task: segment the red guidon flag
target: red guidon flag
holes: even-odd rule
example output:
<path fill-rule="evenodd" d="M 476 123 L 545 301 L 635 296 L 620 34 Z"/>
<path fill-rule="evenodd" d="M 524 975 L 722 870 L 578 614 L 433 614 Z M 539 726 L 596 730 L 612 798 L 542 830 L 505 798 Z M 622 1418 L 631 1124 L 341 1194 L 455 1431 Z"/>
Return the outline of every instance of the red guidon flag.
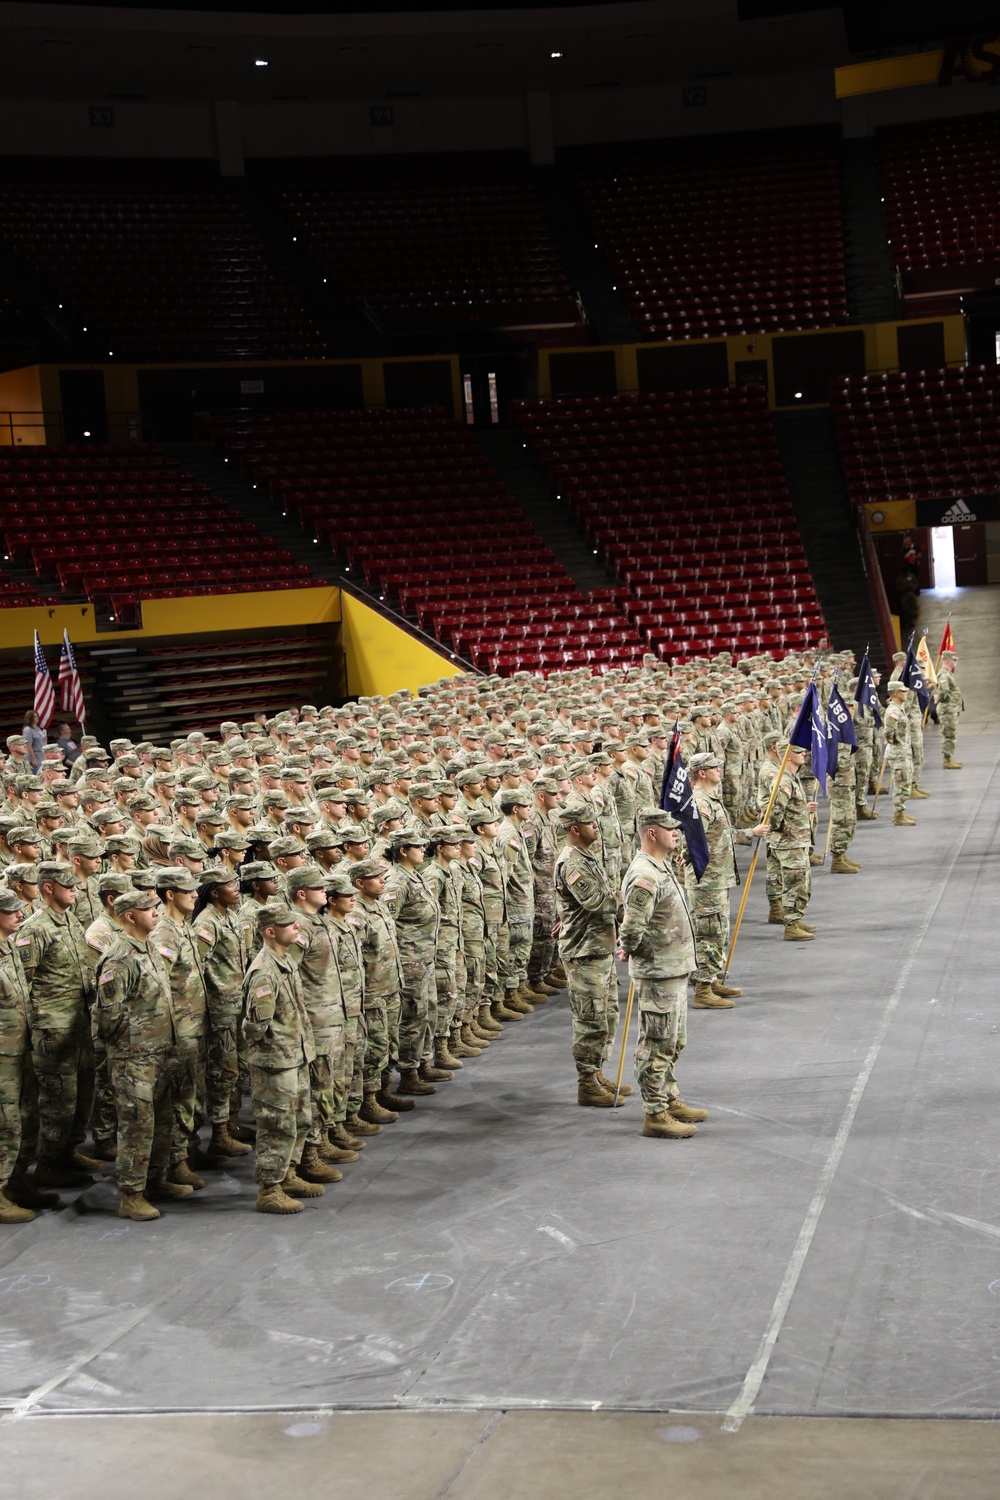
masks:
<path fill-rule="evenodd" d="M 950 621 L 947 621 L 945 626 L 939 651 L 939 657 L 945 650 L 954 651 L 955 647 L 951 630 Z"/>

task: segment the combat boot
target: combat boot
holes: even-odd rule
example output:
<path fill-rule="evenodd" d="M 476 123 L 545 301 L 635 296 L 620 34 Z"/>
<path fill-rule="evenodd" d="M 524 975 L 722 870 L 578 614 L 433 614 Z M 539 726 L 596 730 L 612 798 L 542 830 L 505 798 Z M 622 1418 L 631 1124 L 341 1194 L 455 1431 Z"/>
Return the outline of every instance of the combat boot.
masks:
<path fill-rule="evenodd" d="M 543 976 L 540 982 L 551 994 L 557 994 L 566 988 L 566 980 L 553 971 L 549 975 Z"/>
<path fill-rule="evenodd" d="M 959 762 L 953 758 L 946 755 L 943 760 L 943 769 L 956 770 L 962 769 L 963 763 Z"/>
<path fill-rule="evenodd" d="M 548 987 L 543 985 L 539 979 L 527 983 L 523 988 L 524 998 L 531 1004 L 535 1006 L 546 1003 L 551 993 L 555 992 Z"/>
<path fill-rule="evenodd" d="M 916 820 L 908 815 L 904 810 L 899 810 L 894 813 L 893 820 L 894 825 L 899 826 L 916 826 Z"/>
<path fill-rule="evenodd" d="M 438 1070 L 442 1070 L 446 1072 L 453 1072 L 461 1069 L 462 1065 L 461 1060 L 450 1052 L 447 1037 L 436 1037 L 434 1043 L 434 1067 Z"/>
<path fill-rule="evenodd" d="M 434 1083 L 449 1081 L 453 1079 L 454 1075 L 452 1071 L 437 1066 L 424 1058 L 419 1065 L 419 1075 L 424 1081 Z"/>
<path fill-rule="evenodd" d="M 857 871 L 863 867 L 862 862 L 855 861 L 846 854 L 842 857 L 846 863 L 851 866 Z"/>
<path fill-rule="evenodd" d="M 668 1107 L 668 1113 L 673 1119 L 692 1124 L 698 1123 L 708 1118 L 708 1110 L 701 1107 L 690 1106 L 679 1099 L 674 1099 Z"/>
<path fill-rule="evenodd" d="M 0 1224 L 20 1224 L 29 1222 L 35 1219 L 36 1215 L 33 1209 L 17 1204 L 4 1190 L 0 1190 Z"/>
<path fill-rule="evenodd" d="M 363 1149 L 364 1143 L 349 1132 L 343 1122 L 337 1122 L 329 1128 L 329 1137 L 335 1144 L 343 1149 L 359 1152 Z"/>
<path fill-rule="evenodd" d="M 663 1111 L 656 1114 L 644 1114 L 641 1133 L 644 1137 L 664 1139 L 677 1139 L 688 1138 L 696 1133 L 696 1125 L 672 1117 L 669 1113 Z"/>
<path fill-rule="evenodd" d="M 488 1003 L 484 1003 L 478 1008 L 477 1025 L 491 1037 L 499 1037 L 503 1031 L 503 1027 L 492 1014 Z"/>
<path fill-rule="evenodd" d="M 824 861 L 823 856 L 818 854 L 815 851 L 810 854 L 810 865 L 814 867 L 821 866 Z"/>
<path fill-rule="evenodd" d="M 108 1164 L 105 1160 L 86 1155 L 78 1148 L 74 1148 L 71 1153 L 71 1169 L 83 1173 L 93 1173 L 105 1170 Z"/>
<path fill-rule="evenodd" d="M 857 817 L 859 821 L 867 821 L 876 820 L 878 815 L 867 807 L 867 803 L 861 803 L 857 805 Z"/>
<path fill-rule="evenodd" d="M 466 1041 L 463 1036 L 461 1027 L 453 1027 L 448 1038 L 448 1050 L 451 1055 L 460 1058 L 479 1057 L 480 1053 L 480 1048 Z"/>
<path fill-rule="evenodd" d="M 375 1090 L 365 1091 L 362 1105 L 358 1112 L 358 1118 L 367 1123 L 381 1125 L 395 1122 L 398 1118 L 398 1114 L 392 1110 L 384 1107 L 379 1103 Z"/>
<path fill-rule="evenodd" d="M 283 1215 L 297 1213 L 303 1210 L 303 1205 L 285 1194 L 280 1183 L 259 1185 L 257 1200 L 255 1205 L 258 1212 Z"/>
<path fill-rule="evenodd" d="M 381 1078 L 381 1086 L 375 1096 L 384 1109 L 397 1112 L 407 1112 L 416 1108 L 413 1100 L 398 1097 L 392 1090 L 392 1069 L 382 1071 Z"/>
<path fill-rule="evenodd" d="M 479 1022 L 478 1015 L 465 1023 L 475 1046 L 486 1047 L 492 1042 L 497 1040 L 500 1034 L 497 1030 L 489 1031 Z"/>
<path fill-rule="evenodd" d="M 400 1068 L 400 1079 L 399 1092 L 404 1095 L 425 1095 L 434 1094 L 438 1091 L 434 1085 L 424 1081 L 415 1068 Z"/>
<path fill-rule="evenodd" d="M 845 873 L 850 874 L 857 873 L 857 868 L 842 855 L 837 855 L 832 860 L 830 869 L 830 873 L 836 874 Z"/>
<path fill-rule="evenodd" d="M 606 1092 L 615 1093 L 615 1085 L 603 1075 L 603 1072 L 599 1070 L 594 1076 L 595 1079 Z M 619 1097 L 629 1097 L 633 1092 L 632 1086 L 623 1082 L 618 1089 Z"/>
<path fill-rule="evenodd" d="M 610 1092 L 597 1081 L 596 1075 L 586 1075 L 580 1074 L 578 1078 L 578 1096 L 577 1101 L 579 1105 L 601 1108 L 621 1107 L 624 1101 L 621 1095 L 615 1100 L 613 1088 Z"/>
<path fill-rule="evenodd" d="M 182 1160 L 171 1167 L 167 1175 L 170 1182 L 188 1186 L 194 1190 L 204 1188 L 205 1184 L 204 1179 L 192 1170 L 187 1160 Z"/>
<path fill-rule="evenodd" d="M 812 934 L 817 931 L 816 925 L 806 921 L 802 918 L 797 919 L 798 926 L 808 933 Z"/>
<path fill-rule="evenodd" d="M 92 1184 L 93 1180 L 91 1176 L 84 1174 L 64 1159 L 42 1162 L 38 1162 L 35 1168 L 35 1181 L 43 1186 L 54 1188 L 72 1189 L 79 1188 Z"/>
<path fill-rule="evenodd" d="M 117 1141 L 112 1138 L 94 1142 L 91 1154 L 93 1158 L 103 1163 L 115 1162 L 117 1155 Z"/>
<path fill-rule="evenodd" d="M 809 941 L 814 939 L 814 934 L 808 931 L 798 923 L 792 923 L 785 926 L 784 933 L 784 941 Z"/>
<path fill-rule="evenodd" d="M 910 796 L 917 800 L 924 800 L 933 795 L 928 791 L 918 786 L 914 786 L 911 791 Z"/>
<path fill-rule="evenodd" d="M 40 1191 L 37 1186 L 29 1182 L 15 1170 L 3 1191 L 5 1196 L 22 1208 L 39 1209 L 60 1209 L 63 1205 L 57 1193 Z"/>
<path fill-rule="evenodd" d="M 484 1035 L 478 1035 L 470 1022 L 463 1022 L 459 1032 L 460 1039 L 470 1055 L 479 1056 L 489 1044 L 489 1040 Z"/>
<path fill-rule="evenodd" d="M 321 1160 L 328 1163 L 346 1163 L 358 1160 L 358 1151 L 351 1149 L 343 1148 L 328 1140 L 320 1142 L 316 1149 Z"/>
<path fill-rule="evenodd" d="M 501 1022 L 518 1021 L 522 1018 L 519 1013 L 506 1007 L 500 1000 L 494 1000 L 490 1006 L 490 1013 L 494 1019 Z"/>
<path fill-rule="evenodd" d="M 146 1190 L 146 1195 L 149 1199 L 158 1200 L 179 1200 L 192 1196 L 194 1190 L 191 1185 L 172 1182 L 164 1176 L 147 1183 Z"/>
<path fill-rule="evenodd" d="M 301 1162 L 296 1172 L 303 1180 L 313 1183 L 333 1183 L 343 1180 L 343 1174 L 321 1158 L 315 1144 L 307 1144 L 303 1151 Z"/>
<path fill-rule="evenodd" d="M 551 973 L 551 982 L 559 984 L 565 987 L 567 980 L 567 972 L 564 965 L 560 959 L 555 965 Z"/>
<path fill-rule="evenodd" d="M 239 1120 L 238 1110 L 230 1114 L 228 1125 L 229 1135 L 236 1141 L 252 1144 L 256 1141 L 256 1128 L 252 1126 L 242 1125 Z"/>
<path fill-rule="evenodd" d="M 160 1218 L 160 1212 L 148 1202 L 143 1193 L 122 1191 L 117 1213 L 119 1217 L 139 1222 L 154 1220 Z"/>
<path fill-rule="evenodd" d="M 768 925 L 784 925 L 784 919 L 782 906 L 780 901 L 771 901 L 769 904 Z"/>
<path fill-rule="evenodd" d="M 289 1166 L 285 1177 L 280 1185 L 283 1192 L 296 1197 L 305 1197 L 314 1198 L 324 1195 L 324 1189 L 321 1184 L 308 1181 L 298 1175 L 296 1163 Z"/>
<path fill-rule="evenodd" d="M 534 1009 L 533 1005 L 523 997 L 521 990 L 506 991 L 503 1002 L 506 1008 L 522 1015 L 532 1013 Z"/>
<path fill-rule="evenodd" d="M 693 1000 L 693 1005 L 700 1008 L 734 1008 L 734 1000 L 717 994 L 710 983 L 702 982 L 696 982 Z"/>
<path fill-rule="evenodd" d="M 213 1125 L 211 1138 L 208 1148 L 209 1154 L 213 1156 L 244 1156 L 251 1154 L 252 1148 L 249 1144 L 233 1139 L 227 1123 Z"/>
<path fill-rule="evenodd" d="M 381 1132 L 381 1124 L 361 1120 L 357 1112 L 346 1115 L 345 1122 L 345 1127 L 352 1135 L 361 1137 L 375 1135 Z"/>
<path fill-rule="evenodd" d="M 722 998 L 737 998 L 743 995 L 742 989 L 739 987 L 728 985 L 721 979 L 717 979 L 712 982 L 713 993 Z"/>

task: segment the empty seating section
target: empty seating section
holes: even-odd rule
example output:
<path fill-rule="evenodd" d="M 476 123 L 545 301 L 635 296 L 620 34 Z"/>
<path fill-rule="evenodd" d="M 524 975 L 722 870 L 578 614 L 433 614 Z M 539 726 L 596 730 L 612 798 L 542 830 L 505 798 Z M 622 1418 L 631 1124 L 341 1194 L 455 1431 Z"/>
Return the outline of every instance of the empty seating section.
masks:
<path fill-rule="evenodd" d="M 840 378 L 835 381 L 831 399 L 849 497 L 854 504 L 910 498 L 921 499 L 994 493 L 1000 488 L 1000 368 L 994 365 Z"/>
<path fill-rule="evenodd" d="M 1000 119 L 995 112 L 963 118 L 885 128 L 877 133 L 882 188 L 894 260 L 904 272 L 1000 261 L 1000 207 L 997 200 L 997 182 L 1000 171 Z"/>
<path fill-rule="evenodd" d="M 167 455 L 151 447 L 86 446 L 0 450 L 0 524 L 6 557 L 14 565 L 30 561 L 44 588 L 62 591 L 105 604 L 119 618 L 139 598 L 243 592 L 307 586 L 316 582 L 312 574 L 238 513 L 212 495 L 207 485 L 179 468 Z"/>
<path fill-rule="evenodd" d="M 529 168 L 513 154 L 493 157 L 478 155 L 380 159 L 330 159 L 320 162 L 285 162 L 267 172 L 285 213 L 337 288 L 357 305 L 369 304 L 379 311 L 461 309 L 473 315 L 531 304 L 561 304 L 561 321 L 576 321 L 575 304 L 531 180 Z"/>
<path fill-rule="evenodd" d="M 92 333 L 102 332 L 115 356 L 148 359 L 219 359 L 253 357 L 322 357 L 323 340 L 269 260 L 265 249 L 221 183 L 195 166 L 33 163 L 5 166 L 0 173 L 0 233 L 8 246 L 48 281 L 62 301 Z"/>
<path fill-rule="evenodd" d="M 641 658 L 643 645 L 611 595 L 589 596 L 580 592 L 535 531 L 466 431 L 438 409 L 400 408 L 396 410 L 296 415 L 245 414 L 215 418 L 214 436 L 257 484 L 265 484 L 285 515 L 297 515 L 307 534 L 342 558 L 349 577 L 381 599 L 393 599 L 451 651 L 490 671 L 546 671 L 571 665 L 626 666 Z"/>
<path fill-rule="evenodd" d="M 628 591 L 623 608 L 650 648 L 675 660 L 727 648 L 739 656 L 759 651 L 797 650 L 817 643 L 826 630 L 785 483 L 764 391 L 757 388 L 523 402 L 516 409 L 516 421 L 561 496 Z"/>
<path fill-rule="evenodd" d="M 726 334 L 824 326 L 847 319 L 836 129 L 721 136 L 591 149 L 573 154 L 578 192 L 635 325 L 643 337 L 662 339 L 704 338 Z"/>

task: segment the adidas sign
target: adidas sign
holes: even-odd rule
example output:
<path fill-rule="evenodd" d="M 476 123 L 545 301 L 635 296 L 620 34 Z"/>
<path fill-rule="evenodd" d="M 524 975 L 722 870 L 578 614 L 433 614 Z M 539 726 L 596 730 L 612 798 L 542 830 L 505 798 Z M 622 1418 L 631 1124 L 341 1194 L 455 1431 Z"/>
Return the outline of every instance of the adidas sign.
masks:
<path fill-rule="evenodd" d="M 940 519 L 938 525 L 963 524 L 977 521 L 976 513 L 969 508 L 965 501 L 960 499 L 953 504 Z"/>

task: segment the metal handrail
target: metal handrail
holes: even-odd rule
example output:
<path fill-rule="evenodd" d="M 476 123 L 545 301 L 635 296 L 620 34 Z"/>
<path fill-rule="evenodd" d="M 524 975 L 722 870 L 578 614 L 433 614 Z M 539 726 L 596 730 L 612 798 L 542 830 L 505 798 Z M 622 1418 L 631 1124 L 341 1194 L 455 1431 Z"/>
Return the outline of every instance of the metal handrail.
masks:
<path fill-rule="evenodd" d="M 403 615 L 387 606 L 382 599 L 338 573 L 335 585 L 344 591 L 440 656 L 446 656 L 458 667 L 474 675 L 486 675 L 471 662 L 457 653 L 448 650 L 441 641 L 415 625 Z"/>
<path fill-rule="evenodd" d="M 891 664 L 893 653 L 898 649 L 892 621 L 892 616 L 876 551 L 864 514 L 859 512 L 855 514 L 855 519 L 862 559 L 876 616 L 886 664 Z"/>

